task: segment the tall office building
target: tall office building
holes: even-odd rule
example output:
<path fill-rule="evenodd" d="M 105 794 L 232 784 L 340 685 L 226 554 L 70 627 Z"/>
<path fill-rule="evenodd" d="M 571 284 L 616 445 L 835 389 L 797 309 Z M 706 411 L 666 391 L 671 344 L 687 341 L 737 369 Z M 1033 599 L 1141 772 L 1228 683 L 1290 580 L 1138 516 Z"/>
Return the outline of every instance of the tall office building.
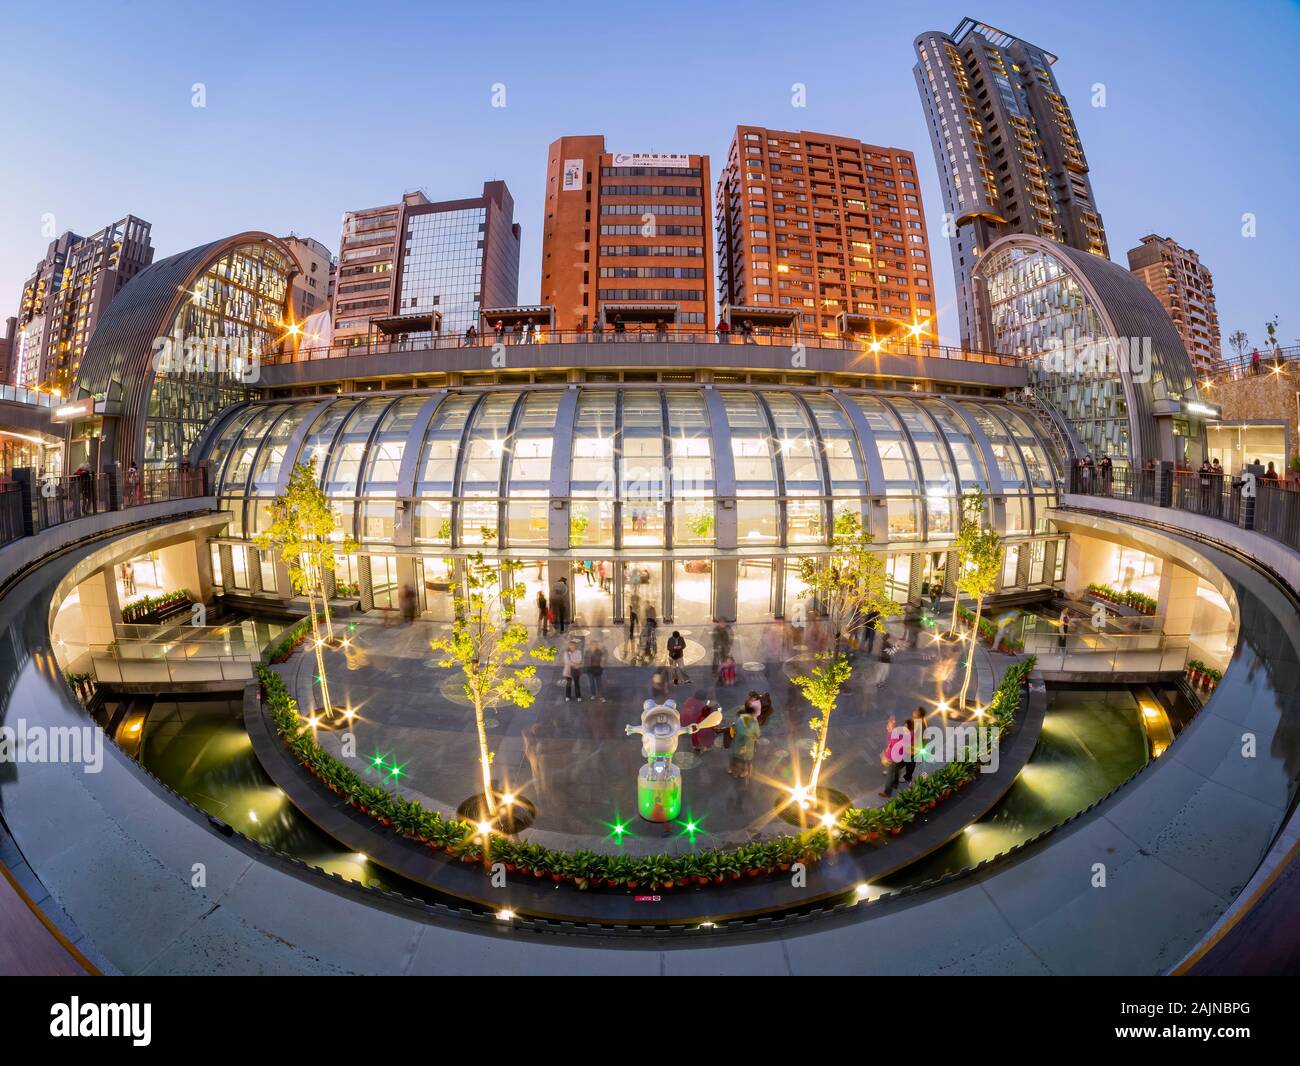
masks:
<path fill-rule="evenodd" d="M 461 334 L 471 325 L 477 326 L 482 308 L 509 306 L 517 303 L 520 227 L 513 219 L 514 201 L 504 181 L 488 181 L 480 197 L 434 202 L 418 191 L 405 194 L 398 203 L 345 214 L 334 294 L 334 340 L 361 343 L 373 334 L 423 334 L 438 328 L 445 334 Z"/>
<path fill-rule="evenodd" d="M 1127 256 L 1130 271 L 1139 277 L 1169 314 L 1178 330 L 1197 375 L 1211 374 L 1222 362 L 1221 340 L 1211 272 L 1202 263 L 1194 250 L 1185 248 L 1170 238 L 1152 234 L 1142 238 L 1139 246 L 1129 250 Z"/>
<path fill-rule="evenodd" d="M 607 153 L 603 136 L 567 136 L 554 141 L 549 148 L 544 226 L 541 300 L 555 308 L 557 330 L 585 330 L 598 323 L 609 325 L 618 317 L 626 323 L 652 324 L 660 319 L 686 329 L 714 329 L 709 157 L 700 154 Z"/>
<path fill-rule="evenodd" d="M 935 313 L 929 246 L 914 156 L 909 150 L 867 144 L 854 139 L 818 133 L 778 131 L 738 125 L 717 190 L 719 300 L 723 306 L 784 309 L 796 312 L 801 331 L 889 335 L 903 326 L 931 322 Z"/>
<path fill-rule="evenodd" d="M 1103 256 L 1108 254 L 1105 233 L 1093 199 L 1086 161 L 1073 117 L 1051 71 L 1057 57 L 1036 46 L 986 24 L 967 18 L 950 35 L 932 30 L 917 37 L 915 75 L 926 114 L 945 201 L 956 282 L 963 344 L 974 344 L 978 332 L 970 278 L 981 254 L 998 238 L 1011 234 L 1030 234 Z"/>
<path fill-rule="evenodd" d="M 129 215 L 85 239 L 69 230 L 50 243 L 46 254 L 24 285 L 18 316 L 18 331 L 11 359 L 13 382 L 30 387 L 43 387 L 69 395 L 88 340 L 105 309 L 130 279 L 153 262 L 150 223 Z"/>

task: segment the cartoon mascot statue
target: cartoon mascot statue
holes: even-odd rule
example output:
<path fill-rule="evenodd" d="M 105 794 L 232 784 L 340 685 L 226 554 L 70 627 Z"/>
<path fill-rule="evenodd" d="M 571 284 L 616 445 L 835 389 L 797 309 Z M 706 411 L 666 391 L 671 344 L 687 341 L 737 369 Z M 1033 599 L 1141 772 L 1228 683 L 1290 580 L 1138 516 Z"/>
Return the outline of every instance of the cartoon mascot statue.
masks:
<path fill-rule="evenodd" d="M 626 725 L 626 735 L 640 734 L 642 738 L 642 752 L 647 761 L 638 772 L 638 811 L 644 820 L 660 823 L 669 822 L 677 818 L 681 809 L 681 770 L 673 764 L 679 736 L 718 726 L 722 720 L 722 710 L 716 710 L 699 722 L 683 727 L 675 701 L 670 699 L 661 705 L 652 700 L 645 700 L 640 726 Z"/>

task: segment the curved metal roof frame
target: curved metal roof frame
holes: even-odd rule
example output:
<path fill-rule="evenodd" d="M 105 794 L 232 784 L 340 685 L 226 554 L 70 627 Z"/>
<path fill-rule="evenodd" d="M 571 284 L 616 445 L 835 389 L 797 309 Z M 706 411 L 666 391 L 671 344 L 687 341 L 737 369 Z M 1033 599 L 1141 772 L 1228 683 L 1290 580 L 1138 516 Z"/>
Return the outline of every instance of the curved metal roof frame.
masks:
<path fill-rule="evenodd" d="M 985 250 L 973 276 L 981 282 L 987 265 L 998 252 L 1010 248 L 1025 248 L 1055 258 L 1079 286 L 1098 314 L 1111 338 L 1151 338 L 1152 365 L 1144 381 L 1134 381 L 1128 365 L 1121 366 L 1121 380 L 1128 409 L 1133 452 L 1130 458 L 1135 463 L 1161 457 L 1154 411 L 1157 400 L 1152 381 L 1157 372 L 1163 376 L 1170 393 L 1198 400 L 1193 368 L 1178 331 L 1160 303 L 1141 280 L 1122 267 L 1098 255 L 1030 234 L 1010 234 L 995 241 Z"/>
<path fill-rule="evenodd" d="M 153 362 L 156 338 L 167 334 L 193 285 L 214 262 L 241 245 L 266 244 L 281 252 L 292 265 L 289 277 L 297 273 L 297 258 L 283 241 L 262 231 L 246 231 L 184 251 L 155 262 L 131 279 L 105 311 L 92 335 L 80 365 L 74 392 L 76 396 L 92 396 L 117 408 L 124 432 L 119 432 L 113 442 L 115 456 L 120 463 L 143 462 L 145 423 L 155 375 Z"/>

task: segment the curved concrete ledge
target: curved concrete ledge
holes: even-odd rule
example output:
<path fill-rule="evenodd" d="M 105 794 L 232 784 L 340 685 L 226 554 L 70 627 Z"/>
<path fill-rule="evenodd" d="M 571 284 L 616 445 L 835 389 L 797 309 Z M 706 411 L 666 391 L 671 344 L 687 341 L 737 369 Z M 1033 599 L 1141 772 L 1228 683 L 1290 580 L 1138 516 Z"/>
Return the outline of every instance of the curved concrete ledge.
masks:
<path fill-rule="evenodd" d="M 301 813 L 344 846 L 405 879 L 488 910 L 509 909 L 513 912 L 563 922 L 592 923 L 608 927 L 665 926 L 711 921 L 720 925 L 764 916 L 771 926 L 785 915 L 817 906 L 842 906 L 858 886 L 892 875 L 950 842 L 971 822 L 981 818 L 1004 796 L 1036 747 L 1046 705 L 1046 692 L 1040 681 L 1032 683 L 1017 727 L 1001 745 L 998 773 L 978 776 L 973 783 L 904 830 L 901 836 L 832 853 L 808 868 L 806 885 L 794 887 L 786 874 L 727 882 L 721 885 L 676 888 L 658 894 L 653 904 L 644 903 L 645 891 L 589 889 L 511 876 L 504 890 L 493 888 L 484 866 L 457 863 L 355 810 L 305 770 L 276 733 L 269 710 L 256 699 L 256 685 L 248 687 L 244 702 L 244 720 L 255 754 L 265 771 Z"/>
<path fill-rule="evenodd" d="M 1128 501 L 1107 499 L 1105 512 L 1096 511 L 1098 500 L 1092 496 L 1067 495 L 1063 502 L 1069 508 L 1055 517 L 1066 524 L 1084 514 L 1090 523 L 1117 513 L 1129 520 L 1125 527 L 1142 535 L 1166 536 L 1172 532 L 1185 533 L 1199 541 L 1221 546 L 1227 557 L 1262 562 L 1268 573 L 1245 567 L 1252 589 L 1269 604 L 1271 620 L 1291 647 L 1300 647 L 1300 614 L 1295 605 L 1300 595 L 1300 556 L 1280 543 L 1251 530 L 1243 530 L 1230 523 L 1184 511 Z M 1293 792 L 1288 818 L 1247 884 L 1199 942 L 1191 947 L 1174 972 L 1227 973 L 1232 960 L 1268 958 L 1254 941 L 1262 927 L 1256 912 L 1273 911 L 1293 903 L 1300 886 L 1300 817 Z M 1282 712 L 1282 724 L 1293 734 L 1299 713 L 1294 702 L 1296 680 L 1283 693 L 1289 697 Z M 1252 638 L 1264 639 L 1271 630 L 1267 622 L 1259 632 L 1252 627 Z M 1254 618 L 1241 617 L 1243 636 Z M 1249 947 L 1240 942 L 1247 937 L 1253 938 Z M 1300 945 L 1300 937 L 1292 936 L 1293 946 Z M 1224 690 L 1223 684 L 1215 692 L 1216 699 Z"/>
<path fill-rule="evenodd" d="M 52 527 L 30 537 L 22 538 L 0 548 L 0 586 L 16 574 L 41 559 L 93 538 L 99 538 L 108 533 L 136 527 L 155 526 L 158 522 L 184 515 L 214 512 L 217 505 L 215 498 L 203 497 L 146 504 L 118 511 L 103 512 Z"/>
<path fill-rule="evenodd" d="M 752 973 L 1159 973 L 1171 966 L 1213 925 L 1257 867 L 1290 801 L 1300 743 L 1297 648 L 1280 621 L 1295 609 L 1275 583 L 1240 559 L 1197 545 L 1232 580 L 1241 605 L 1243 639 L 1221 687 L 1164 757 L 1040 845 L 1031 845 L 957 883 L 786 921 L 775 929 L 761 921 L 746 935 L 718 938 L 711 929 L 614 941 L 533 934 L 500 921 L 477 922 L 441 908 L 417 908 L 382 896 L 362 907 L 357 893 L 219 830 L 110 745 L 98 775 L 67 764 L 6 765 L 0 785 L 0 807 L 20 847 L 53 896 L 117 970 L 134 973 Z M 0 675 L 8 679 L 2 713 L 45 726 L 84 726 L 87 719 L 62 682 L 50 653 L 43 605 L 86 545 L 26 573 L 0 596 Z M 1239 750 L 1243 729 L 1257 734 L 1259 757 L 1247 766 Z M 1094 887 L 1099 862 L 1106 871 L 1106 889 Z"/>
<path fill-rule="evenodd" d="M 1092 496 L 1065 493 L 1059 506 L 1067 512 L 1073 511 L 1121 517 L 1164 528 L 1178 530 L 1197 540 L 1224 545 L 1246 554 L 1285 583 L 1293 593 L 1300 595 L 1300 555 L 1279 542 L 1253 530 L 1243 529 L 1229 522 L 1174 508 L 1166 508 L 1123 499 L 1106 498 L 1104 512 L 1099 506 L 1099 498 Z"/>

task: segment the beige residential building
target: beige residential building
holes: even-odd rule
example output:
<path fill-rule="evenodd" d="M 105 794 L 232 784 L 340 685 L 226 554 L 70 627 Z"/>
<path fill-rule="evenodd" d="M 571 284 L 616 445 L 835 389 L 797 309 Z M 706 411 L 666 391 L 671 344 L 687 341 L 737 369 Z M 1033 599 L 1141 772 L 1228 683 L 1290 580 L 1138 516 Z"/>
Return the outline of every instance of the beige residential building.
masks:
<path fill-rule="evenodd" d="M 1152 234 L 1141 238 L 1141 244 L 1127 252 L 1129 269 L 1143 281 L 1169 314 L 1178 330 L 1198 376 L 1213 372 L 1222 362 L 1221 340 L 1216 308 L 1212 274 L 1202 263 L 1194 250 L 1185 248 L 1170 238 Z"/>

